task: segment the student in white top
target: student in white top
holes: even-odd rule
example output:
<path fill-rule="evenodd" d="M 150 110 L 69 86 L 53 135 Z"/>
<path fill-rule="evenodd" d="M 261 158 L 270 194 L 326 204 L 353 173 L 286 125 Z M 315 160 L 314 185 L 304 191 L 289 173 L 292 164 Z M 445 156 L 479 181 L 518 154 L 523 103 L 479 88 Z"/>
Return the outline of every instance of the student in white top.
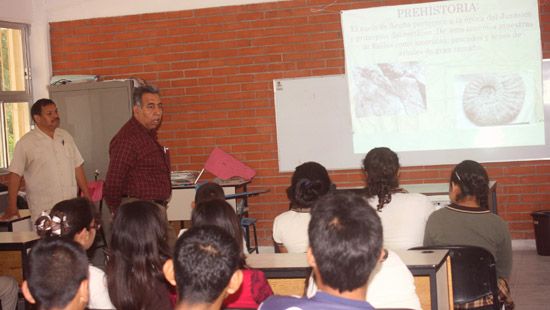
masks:
<path fill-rule="evenodd" d="M 400 167 L 397 154 L 388 148 L 381 147 L 372 149 L 366 156 L 363 162 L 363 169 L 367 179 L 366 193 L 370 205 L 376 209 L 382 221 L 384 237 L 384 247 L 390 249 L 406 249 L 417 246 L 422 246 L 423 244 L 425 226 L 430 215 L 436 209 L 427 197 L 421 194 L 413 193 L 408 193 L 399 187 L 399 171 Z"/>
<path fill-rule="evenodd" d="M 75 241 L 79 244 L 86 250 L 92 246 L 95 239 L 96 232 L 100 227 L 95 218 L 94 206 L 87 198 L 74 198 L 69 200 L 65 200 L 58 203 L 52 208 L 50 214 L 44 213 L 36 220 L 36 232 L 42 237 L 56 236 L 62 239 Z M 95 266 L 89 265 L 89 300 L 87 308 L 92 309 L 115 309 L 110 299 L 107 287 L 106 278 L 104 272 Z"/>
<path fill-rule="evenodd" d="M 286 190 L 290 203 L 290 211 L 285 212 L 276 217 L 274 221 L 273 232 L 273 239 L 280 252 L 285 253 L 305 253 L 309 245 L 307 228 L 311 217 L 310 212 L 312 206 L 317 199 L 321 197 L 335 187 L 332 183 L 326 169 L 321 165 L 315 162 L 306 162 L 296 168 L 291 180 L 291 186 Z"/>

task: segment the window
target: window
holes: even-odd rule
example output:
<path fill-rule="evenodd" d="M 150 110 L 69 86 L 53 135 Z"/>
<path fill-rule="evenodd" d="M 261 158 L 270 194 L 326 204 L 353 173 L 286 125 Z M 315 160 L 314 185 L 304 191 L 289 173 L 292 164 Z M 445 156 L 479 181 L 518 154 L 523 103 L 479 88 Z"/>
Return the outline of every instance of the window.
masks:
<path fill-rule="evenodd" d="M 20 138 L 30 130 L 30 103 L 32 98 L 28 47 L 28 25 L 0 21 L 0 131 L 0 142 L 1 146 L 0 157 L 0 171 L 7 168 L 11 159 L 15 145 Z"/>

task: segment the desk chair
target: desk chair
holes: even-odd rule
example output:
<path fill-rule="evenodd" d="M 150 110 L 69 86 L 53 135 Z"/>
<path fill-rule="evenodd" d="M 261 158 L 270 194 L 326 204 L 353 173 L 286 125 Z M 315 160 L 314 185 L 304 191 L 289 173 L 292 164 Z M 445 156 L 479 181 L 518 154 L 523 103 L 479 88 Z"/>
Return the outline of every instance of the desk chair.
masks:
<path fill-rule="evenodd" d="M 225 198 L 226 200 L 231 199 L 241 199 L 241 202 L 236 204 L 237 211 L 241 225 L 245 235 L 245 240 L 247 249 L 249 253 L 256 252 L 258 255 L 259 251 L 259 248 L 257 236 L 256 225 L 257 219 L 248 217 L 244 217 L 245 210 L 248 206 L 247 199 L 249 197 L 258 195 L 262 193 L 270 192 L 270 189 L 264 189 L 260 190 L 238 193 L 230 195 L 226 195 Z M 254 236 L 255 246 L 251 248 L 250 245 L 249 229 L 252 225 Z"/>
<path fill-rule="evenodd" d="M 471 302 L 486 296 L 491 296 L 493 301 L 493 305 L 477 307 L 471 309 L 500 309 L 498 298 L 498 287 L 495 260 L 491 253 L 483 248 L 475 246 L 438 246 L 416 247 L 411 249 L 418 250 L 448 249 L 451 260 L 452 281 L 453 289 L 454 306 Z"/>
<path fill-rule="evenodd" d="M 257 220 L 256 218 L 244 217 L 244 210 L 246 206 L 246 199 L 242 199 L 240 203 L 237 204 L 239 218 L 241 222 L 241 226 L 243 230 L 246 244 L 247 251 L 250 253 L 256 252 L 258 255 L 259 251 L 258 242 L 257 236 L 256 225 Z M 254 247 L 250 247 L 250 239 L 249 232 L 251 226 L 253 228 L 254 238 Z"/>

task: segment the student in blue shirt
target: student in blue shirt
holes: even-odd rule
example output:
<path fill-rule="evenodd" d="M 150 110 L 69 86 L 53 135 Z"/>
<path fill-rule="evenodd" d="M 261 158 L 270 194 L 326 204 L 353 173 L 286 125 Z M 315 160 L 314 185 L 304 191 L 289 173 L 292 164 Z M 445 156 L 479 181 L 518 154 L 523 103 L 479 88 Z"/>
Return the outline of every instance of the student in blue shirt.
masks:
<path fill-rule="evenodd" d="M 263 310 L 288 309 L 357 309 L 375 309 L 365 299 L 368 279 L 377 262 L 383 258 L 382 243 L 382 229 L 381 222 L 376 212 L 363 197 L 352 193 L 344 193 L 334 191 L 327 194 L 320 198 L 312 209 L 308 231 L 310 246 L 306 253 L 309 264 L 313 269 L 319 291 L 311 298 L 298 298 L 287 296 L 271 296 L 258 308 Z"/>

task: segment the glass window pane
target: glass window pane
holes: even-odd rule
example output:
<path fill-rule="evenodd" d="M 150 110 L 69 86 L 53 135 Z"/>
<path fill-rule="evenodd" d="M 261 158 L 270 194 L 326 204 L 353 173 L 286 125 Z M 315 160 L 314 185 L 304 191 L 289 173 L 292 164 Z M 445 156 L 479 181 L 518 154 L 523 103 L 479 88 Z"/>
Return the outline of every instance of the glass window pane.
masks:
<path fill-rule="evenodd" d="M 0 71 L 1 91 L 25 91 L 25 81 L 24 66 L 23 51 L 22 32 L 20 29 L 0 28 Z"/>
<path fill-rule="evenodd" d="M 8 103 L 4 102 L 4 110 L 6 134 L 6 153 L 8 161 L 11 161 L 12 156 L 15 145 L 23 135 L 30 131 L 30 121 L 29 102 L 20 102 Z"/>

